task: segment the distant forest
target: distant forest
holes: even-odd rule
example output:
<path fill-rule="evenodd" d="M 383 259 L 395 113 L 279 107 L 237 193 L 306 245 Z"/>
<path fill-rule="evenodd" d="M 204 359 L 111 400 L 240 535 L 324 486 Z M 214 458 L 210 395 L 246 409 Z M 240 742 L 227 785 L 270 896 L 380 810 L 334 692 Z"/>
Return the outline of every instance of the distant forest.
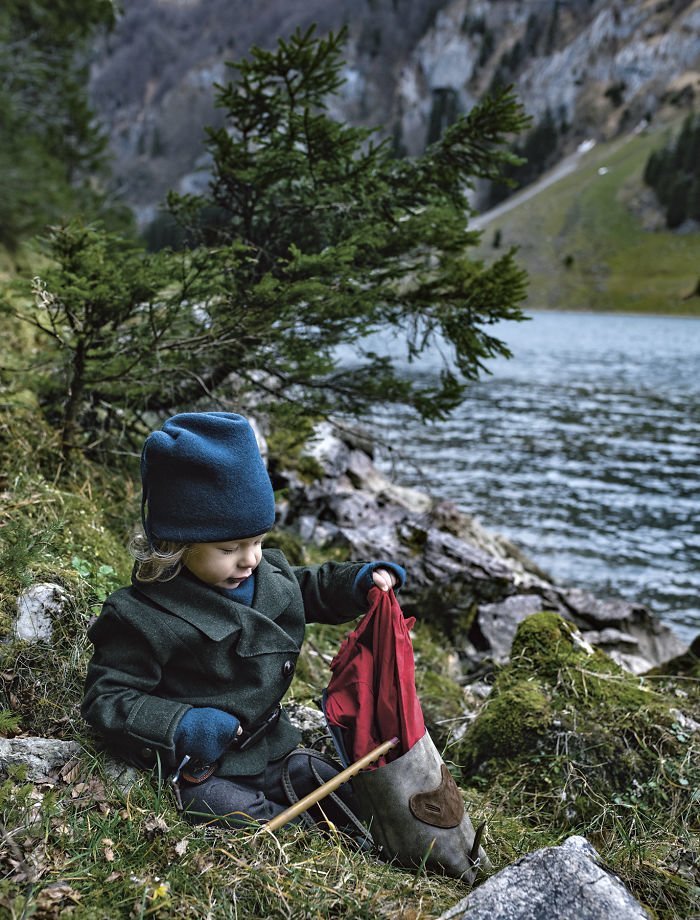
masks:
<path fill-rule="evenodd" d="M 4 185 L 0 201 L 0 247 L 14 254 L 23 241 L 78 212 L 100 218 L 115 229 L 128 229 L 132 218 L 124 207 L 106 199 L 102 187 L 109 163 L 106 134 L 99 128 L 88 100 L 87 87 L 90 43 L 112 25 L 115 13 L 111 0 L 31 0 L 4 0 L 0 7 L 0 169 Z"/>
<path fill-rule="evenodd" d="M 647 162 L 644 173 L 644 180 L 655 192 L 660 204 L 665 208 L 667 226 L 672 229 L 679 227 L 687 220 L 700 221 L 700 114 L 691 114 L 686 117 L 679 135 L 665 147 L 652 153 Z"/>

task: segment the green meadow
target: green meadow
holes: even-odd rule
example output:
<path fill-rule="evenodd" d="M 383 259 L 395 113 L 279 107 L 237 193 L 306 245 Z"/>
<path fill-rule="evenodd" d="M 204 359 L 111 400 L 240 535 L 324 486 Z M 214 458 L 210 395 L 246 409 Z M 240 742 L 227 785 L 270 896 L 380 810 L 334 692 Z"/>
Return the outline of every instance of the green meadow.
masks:
<path fill-rule="evenodd" d="M 582 156 L 577 169 L 485 225 L 480 253 L 486 258 L 500 242 L 500 248 L 518 247 L 518 262 L 526 268 L 530 277 L 528 306 L 535 309 L 585 310 L 700 315 L 700 231 L 672 232 L 666 229 L 650 190 L 645 187 L 641 176 L 650 152 L 664 145 L 681 121 L 598 145 Z"/>

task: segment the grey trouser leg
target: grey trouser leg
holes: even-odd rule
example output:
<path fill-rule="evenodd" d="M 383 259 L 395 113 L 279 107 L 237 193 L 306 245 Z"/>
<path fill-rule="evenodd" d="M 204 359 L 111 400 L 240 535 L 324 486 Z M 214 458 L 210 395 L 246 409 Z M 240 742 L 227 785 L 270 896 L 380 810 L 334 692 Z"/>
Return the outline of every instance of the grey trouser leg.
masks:
<path fill-rule="evenodd" d="M 181 793 L 185 816 L 193 823 L 209 822 L 214 817 L 218 817 L 217 826 L 234 826 L 260 822 L 265 823 L 286 809 L 290 803 L 285 793 L 282 781 L 282 770 L 286 757 L 267 765 L 265 770 L 255 775 L 231 778 L 213 776 L 200 785 L 181 784 Z M 299 799 L 320 785 L 313 774 L 308 757 L 300 751 L 289 756 L 289 779 Z M 317 823 L 326 823 L 326 817 L 342 829 L 347 823 L 346 815 L 329 799 L 325 799 L 319 806 L 315 806 L 309 813 Z M 340 771 L 322 761 L 314 760 L 314 766 L 324 783 Z M 354 797 L 349 784 L 344 784 L 336 793 L 350 810 L 355 812 Z"/>
<path fill-rule="evenodd" d="M 284 810 L 285 806 L 267 799 L 260 780 L 264 774 L 257 774 L 253 776 L 233 779 L 213 776 L 200 785 L 190 785 L 183 783 L 181 787 L 181 796 L 186 818 L 193 823 L 210 822 L 217 826 L 244 825 L 260 822 L 264 823 Z M 221 820 L 212 822 L 212 817 L 217 817 Z"/>

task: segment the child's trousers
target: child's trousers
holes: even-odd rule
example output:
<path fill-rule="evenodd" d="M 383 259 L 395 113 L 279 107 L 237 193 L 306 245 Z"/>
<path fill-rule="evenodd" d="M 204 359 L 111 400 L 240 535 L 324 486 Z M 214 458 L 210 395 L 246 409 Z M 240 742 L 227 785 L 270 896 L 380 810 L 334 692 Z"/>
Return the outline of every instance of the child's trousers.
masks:
<path fill-rule="evenodd" d="M 290 806 L 290 799 L 284 789 L 283 776 L 286 761 L 289 781 L 299 800 L 320 785 L 314 771 L 319 774 L 321 783 L 328 781 L 340 771 L 328 762 L 299 749 L 279 760 L 270 762 L 264 770 L 257 774 L 229 779 L 213 776 L 199 785 L 181 784 L 182 803 L 187 819 L 194 823 L 209 822 L 216 826 L 236 826 L 267 822 Z M 338 829 L 354 832 L 347 815 L 329 796 L 307 812 L 315 822 L 322 825 L 332 822 Z M 357 811 L 350 783 L 345 783 L 334 793 L 354 815 Z M 221 820 L 212 821 L 213 815 Z"/>

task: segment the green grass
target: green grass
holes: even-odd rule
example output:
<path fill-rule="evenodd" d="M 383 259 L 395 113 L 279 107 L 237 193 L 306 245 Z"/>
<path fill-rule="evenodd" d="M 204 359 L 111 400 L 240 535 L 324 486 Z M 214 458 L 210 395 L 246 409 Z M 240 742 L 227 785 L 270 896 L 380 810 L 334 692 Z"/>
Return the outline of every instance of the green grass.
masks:
<path fill-rule="evenodd" d="M 467 887 L 453 881 L 394 869 L 358 852 L 338 836 L 326 837 L 290 826 L 272 835 L 250 831 L 231 832 L 187 824 L 173 807 L 168 790 L 141 779 L 127 791 L 117 789 L 100 771 L 100 761 L 85 755 L 68 778 L 37 787 L 13 777 L 0 786 L 0 812 L 4 821 L 4 856 L 14 863 L 14 873 L 0 881 L 0 913 L 8 918 L 69 916 L 75 920 L 102 918 L 327 918 L 386 918 L 436 916 L 465 894 Z"/>
<path fill-rule="evenodd" d="M 518 246 L 518 262 L 527 269 L 530 279 L 528 307 L 537 308 L 700 315 L 700 297 L 691 295 L 700 279 L 700 233 L 677 234 L 664 229 L 644 230 L 642 212 L 648 211 L 641 175 L 650 152 L 664 144 L 672 128 L 666 127 L 596 146 L 583 157 L 578 169 L 485 226 L 481 254 L 493 253 L 494 234 L 500 230 L 501 247 Z"/>

